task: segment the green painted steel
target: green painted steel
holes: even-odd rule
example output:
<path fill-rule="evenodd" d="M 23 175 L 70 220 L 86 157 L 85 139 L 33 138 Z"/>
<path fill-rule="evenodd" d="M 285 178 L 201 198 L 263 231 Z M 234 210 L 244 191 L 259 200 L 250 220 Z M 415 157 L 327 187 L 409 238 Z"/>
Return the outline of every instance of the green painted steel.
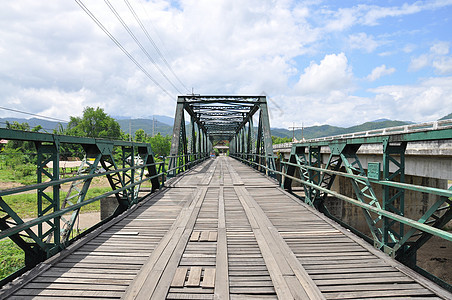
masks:
<path fill-rule="evenodd" d="M 448 126 L 444 128 L 417 129 L 413 132 L 380 134 L 375 136 L 332 139 L 327 138 L 292 144 L 289 160 L 285 162 L 280 158 L 280 171 L 274 171 L 278 176 L 281 186 L 291 192 L 294 181 L 300 183 L 304 192 L 300 198 L 307 204 L 314 207 L 358 233 L 358 231 L 331 214 L 325 205 L 325 200 L 328 195 L 351 204 L 361 209 L 368 226 L 374 246 L 414 269 L 425 275 L 429 273 L 416 266 L 416 251 L 432 237 L 436 236 L 448 241 L 452 241 L 452 233 L 442 229 L 452 218 L 452 190 L 409 184 L 405 182 L 405 150 L 410 142 L 445 140 L 452 140 L 452 128 Z M 413 191 L 437 196 L 437 200 L 424 214 L 421 218 L 415 220 L 405 217 L 405 191 Z M 369 163 L 367 175 L 356 153 L 363 144 L 380 144 L 383 151 L 382 163 Z M 353 195 L 345 195 L 332 190 L 333 182 L 338 176 L 350 180 L 353 190 Z M 249 165 L 261 170 L 269 170 L 269 167 L 255 156 L 250 158 L 239 154 L 233 154 L 232 156 Z M 373 186 L 381 185 L 383 192 L 380 200 L 376 195 Z M 429 277 L 450 290 L 451 286 L 430 274 Z M 329 150 L 322 153 L 327 157 L 327 161 L 322 161 L 321 149 Z M 363 232 L 359 234 L 369 240 Z"/>
<path fill-rule="evenodd" d="M 188 95 L 178 97 L 176 108 L 169 167 L 171 177 L 190 168 L 190 160 L 194 155 L 196 159 L 207 158 L 213 149 L 213 143 L 224 140 L 229 141 L 229 152 L 233 155 L 241 155 L 256 159 L 268 166 L 274 171 L 276 167 L 272 152 L 272 145 L 267 103 L 265 96 L 218 96 Z M 189 114 L 191 132 L 187 141 L 184 113 Z M 256 139 L 254 134 L 253 118 L 257 113 L 259 121 Z M 175 156 L 188 158 L 188 160 L 176 162 Z M 262 154 L 263 156 L 252 156 L 252 154 Z M 187 146 L 190 142 L 191 148 Z M 177 169 L 177 165 L 182 166 Z M 273 175 L 270 170 L 269 175 Z"/>
<path fill-rule="evenodd" d="M 150 144 L 81 137 L 65 136 L 50 134 L 12 130 L 0 128 L 0 139 L 13 140 L 32 141 L 36 146 L 36 165 L 37 183 L 20 187 L 0 191 L 0 240 L 9 238 L 24 251 L 26 267 L 2 281 L 2 284 L 29 269 L 65 248 L 80 236 L 76 230 L 81 208 L 109 196 L 114 196 L 118 204 L 116 211 L 107 219 L 101 222 L 105 222 L 136 204 L 140 201 L 139 192 L 142 183 L 150 181 L 152 185 L 151 192 L 158 190 L 163 186 L 167 172 L 163 162 L 156 162 Z M 84 157 L 80 164 L 76 174 L 68 178 L 60 178 L 60 161 L 62 145 L 80 145 L 84 152 Z M 11 207 L 8 196 L 36 191 L 37 216 L 33 219 L 26 222 Z M 93 179 L 99 177 L 106 177 L 112 190 L 104 194 L 88 199 L 87 195 Z M 180 156 L 174 156 L 175 160 L 183 165 L 176 165 L 172 171 L 199 163 L 205 158 L 194 152 L 189 159 L 186 155 Z M 62 184 L 70 184 L 68 192 L 60 198 Z"/>

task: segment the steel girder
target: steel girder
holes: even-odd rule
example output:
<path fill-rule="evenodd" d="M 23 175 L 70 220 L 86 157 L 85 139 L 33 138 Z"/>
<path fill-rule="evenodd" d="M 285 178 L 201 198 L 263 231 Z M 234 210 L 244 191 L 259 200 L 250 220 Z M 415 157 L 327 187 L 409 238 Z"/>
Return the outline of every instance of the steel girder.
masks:
<path fill-rule="evenodd" d="M 173 134 L 169 168 L 173 177 L 177 172 L 187 170 L 190 166 L 190 161 L 176 161 L 177 157 L 189 157 L 196 153 L 205 157 L 212 148 L 212 142 L 226 140 L 230 141 L 230 155 L 239 155 L 259 162 L 273 170 L 276 168 L 272 152 L 272 146 L 267 104 L 265 96 L 215 96 L 189 95 L 178 97 L 175 118 L 175 124 Z M 191 148 L 191 154 L 183 146 L 186 138 L 183 132 L 185 130 L 184 113 L 190 115 L 192 132 L 189 141 L 194 141 L 199 136 L 199 149 Z M 255 146 L 255 136 L 253 124 L 253 116 L 258 112 L 259 120 L 257 143 Z M 184 166 L 182 169 L 176 166 Z"/>
<path fill-rule="evenodd" d="M 152 181 L 152 191 L 160 188 L 160 183 L 155 162 L 150 144 L 80 137 L 62 136 L 58 135 L 14 130 L 0 128 L 0 139 L 30 141 L 35 143 L 37 154 L 36 164 L 37 184 L 6 190 L 0 191 L 0 239 L 9 237 L 13 241 L 24 251 L 27 269 L 63 249 L 70 243 L 79 217 L 80 207 L 95 202 L 108 195 L 114 195 L 118 201 L 118 208 L 113 216 L 123 211 L 138 202 L 138 193 L 141 183 L 147 180 Z M 62 144 L 68 144 L 81 145 L 85 153 L 85 158 L 81 163 L 76 176 L 60 179 L 60 160 Z M 23 218 L 12 209 L 8 196 L 34 190 L 37 194 L 37 212 L 36 219 L 24 222 Z M 88 199 L 87 194 L 93 178 L 107 176 L 112 190 L 104 195 Z M 62 183 L 72 183 L 66 196 L 60 196 Z M 143 178 L 147 169 L 147 179 Z"/>
<path fill-rule="evenodd" d="M 414 185 L 405 183 L 405 152 L 408 143 L 412 142 L 442 140 L 452 140 L 452 127 L 433 131 L 420 131 L 403 134 L 384 135 L 372 137 L 360 137 L 347 139 L 315 141 L 293 144 L 288 162 L 283 163 L 281 185 L 291 192 L 293 180 L 302 183 L 305 194 L 303 200 L 336 220 L 342 222 L 330 214 L 324 205 L 324 201 L 328 194 L 362 208 L 363 213 L 370 230 L 374 246 L 424 274 L 429 275 L 425 271 L 416 266 L 416 251 L 430 239 L 434 234 L 449 241 L 452 240 L 451 234 L 437 229 L 443 228 L 452 218 L 452 187 L 448 190 Z M 406 190 L 436 195 L 438 199 L 428 209 L 421 218 L 414 220 L 407 219 L 405 215 L 405 194 Z M 380 144 L 383 152 L 382 162 L 382 171 L 380 163 L 369 163 L 367 174 L 358 157 L 357 152 L 362 144 Z M 332 184 L 337 176 L 345 177 L 351 182 L 354 193 L 354 199 L 331 190 Z M 382 187 L 382 196 L 379 200 L 373 188 L 378 185 Z M 328 160 L 324 162 L 317 160 L 323 146 L 323 156 L 329 155 Z M 295 177 L 298 169 L 300 174 L 299 178 Z"/>

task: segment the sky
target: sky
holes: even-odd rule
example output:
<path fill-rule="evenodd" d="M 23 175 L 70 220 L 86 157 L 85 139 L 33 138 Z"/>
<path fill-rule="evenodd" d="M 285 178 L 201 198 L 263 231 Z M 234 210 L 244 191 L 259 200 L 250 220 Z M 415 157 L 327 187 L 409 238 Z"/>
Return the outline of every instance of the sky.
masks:
<path fill-rule="evenodd" d="M 184 0 L 176 1 L 154 0 L 112 0 L 52 1 L 18 0 L 3 1 L 0 15 L 0 117 L 31 117 L 4 109 L 13 109 L 63 120 L 82 115 L 84 107 L 100 107 L 113 116 L 148 118 L 154 115 L 174 116 L 177 96 L 192 93 L 204 95 L 268 95 L 271 127 L 309 126 L 326 124 L 347 127 L 382 118 L 418 122 L 434 121 L 452 112 L 452 0 L 406 1 L 386 0 L 368 1 L 212 0 Z M 116 45 L 81 6 L 87 9 L 120 46 Z"/>

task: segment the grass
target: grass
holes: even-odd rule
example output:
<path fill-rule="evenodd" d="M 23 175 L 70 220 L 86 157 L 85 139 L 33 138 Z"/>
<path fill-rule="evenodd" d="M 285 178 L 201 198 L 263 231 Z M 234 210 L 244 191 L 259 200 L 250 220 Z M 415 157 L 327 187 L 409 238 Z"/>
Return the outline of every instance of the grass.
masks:
<path fill-rule="evenodd" d="M 23 193 L 21 194 L 5 196 L 4 195 L 3 200 L 22 218 L 32 218 L 37 216 L 37 193 Z M 97 196 L 101 195 L 109 191 L 111 191 L 111 187 L 94 187 L 89 189 L 87 195 L 85 199 L 90 199 Z M 86 205 L 81 208 L 81 213 L 94 212 L 100 211 L 100 201 L 97 201 Z M 67 193 L 65 192 L 60 192 L 60 201 L 63 201 Z M 49 196 L 53 195 L 50 193 L 45 193 Z M 48 206 L 49 202 L 45 200 L 45 202 Z"/>
<path fill-rule="evenodd" d="M 25 266 L 25 262 L 24 253 L 14 242 L 8 238 L 0 241 L 0 280 L 15 272 L 19 270 Z"/>
<path fill-rule="evenodd" d="M 19 270 L 25 266 L 25 260 L 24 253 L 13 241 L 7 238 L 0 241 L 0 280 Z M 32 218 L 37 216 L 37 207 L 36 202 L 37 197 L 36 192 L 32 194 L 22 194 L 2 197 L 21 218 Z M 109 187 L 95 187 L 89 189 L 86 199 L 89 199 L 104 194 L 112 189 Z M 96 201 L 81 208 L 81 213 L 100 211 L 100 201 Z M 64 191 L 59 194 L 62 199 L 67 195 Z"/>

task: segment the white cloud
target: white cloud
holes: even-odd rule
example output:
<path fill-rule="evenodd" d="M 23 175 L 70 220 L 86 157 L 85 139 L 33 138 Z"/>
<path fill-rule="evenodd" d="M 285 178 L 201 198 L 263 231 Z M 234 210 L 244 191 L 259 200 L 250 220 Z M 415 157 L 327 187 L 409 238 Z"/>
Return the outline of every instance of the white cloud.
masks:
<path fill-rule="evenodd" d="M 369 53 L 373 52 L 376 48 L 380 46 L 381 42 L 380 43 L 376 41 L 372 35 L 368 35 L 365 33 L 361 32 L 361 33 L 349 35 L 348 40 L 351 49 L 360 49 L 364 50 Z"/>
<path fill-rule="evenodd" d="M 441 74 L 448 74 L 452 73 L 452 57 L 450 56 L 441 57 L 433 61 L 433 66 L 438 73 Z"/>
<path fill-rule="evenodd" d="M 90 92 L 90 96 L 84 98 L 82 106 L 73 105 L 70 109 L 60 109 L 59 117 L 66 118 L 80 112 L 75 109 L 83 106 L 101 104 L 109 114 L 142 117 L 158 114 L 173 115 L 177 93 L 151 64 L 102 1 L 92 1 L 84 3 L 119 41 L 173 97 L 168 97 L 145 76 L 109 39 L 74 2 L 61 2 L 57 4 L 24 0 L 6 4 L 0 13 L 0 30 L 2 61 L 0 68 L 0 99 L 29 99 L 31 92 L 36 94 L 36 103 L 40 103 L 39 112 L 43 112 L 44 106 L 50 112 L 57 111 L 65 102 L 58 106 L 52 99 L 58 95 L 71 95 L 83 90 Z M 246 92 L 252 95 L 265 90 L 271 94 L 286 88 L 288 78 L 294 74 L 293 58 L 302 55 L 308 51 L 309 44 L 319 39 L 319 32 L 304 19 L 309 15 L 307 6 L 298 5 L 296 10 L 291 10 L 292 3 L 252 0 L 233 2 L 228 0 L 216 1 L 205 1 L 183 0 L 176 8 L 167 1 L 131 2 L 143 22 L 179 77 L 191 91 L 205 94 Z M 163 70 L 174 83 L 178 84 L 146 39 L 124 3 L 112 3 Z M 31 111 L 35 106 L 22 106 L 23 111 Z M 158 38 L 156 32 L 164 41 L 164 45 Z M 188 92 L 178 85 L 182 93 Z"/>
<path fill-rule="evenodd" d="M 395 68 L 387 68 L 384 64 L 380 66 L 373 69 L 371 73 L 365 78 L 370 81 L 374 81 L 383 76 L 392 74 L 393 73 L 396 71 Z"/>
<path fill-rule="evenodd" d="M 409 85 L 402 85 L 382 86 L 368 91 L 375 93 L 374 103 L 379 107 L 385 111 L 388 118 L 400 120 L 409 120 L 417 122 L 436 120 L 450 113 L 450 109 L 452 106 L 452 77 L 442 77 L 438 78 L 429 78 L 421 81 L 417 84 Z"/>
<path fill-rule="evenodd" d="M 434 68 L 437 73 L 443 75 L 452 73 L 452 56 L 448 55 L 449 53 L 449 42 L 440 41 L 431 46 L 429 52 L 420 55 L 416 57 L 412 57 L 410 63 L 409 70 L 413 71 L 417 71 L 421 69 L 426 67 L 430 67 Z"/>
<path fill-rule="evenodd" d="M 365 9 L 365 13 L 360 19 L 360 23 L 367 25 L 374 26 L 379 24 L 380 19 L 391 17 L 400 17 L 405 15 L 409 15 L 418 13 L 422 11 L 433 10 L 439 9 L 446 6 L 452 5 L 452 0 L 429 0 L 425 1 L 417 1 L 411 4 L 405 3 L 400 6 L 396 6 L 388 7 L 371 5 L 373 6 L 360 6 Z"/>
<path fill-rule="evenodd" d="M 438 42 L 433 45 L 430 49 L 430 53 L 434 55 L 447 55 L 449 52 L 449 42 L 441 41 L 443 42 Z"/>
<path fill-rule="evenodd" d="M 284 111 L 283 117 L 274 112 L 272 125 L 291 123 L 304 115 L 306 119 L 305 124 L 326 123 L 337 125 L 351 125 L 375 118 L 374 114 L 383 117 L 390 117 L 391 110 L 376 99 L 351 95 L 355 88 L 349 49 L 359 49 L 371 53 L 379 51 L 381 55 L 399 55 L 402 50 L 411 54 L 417 42 L 407 38 L 397 50 L 388 46 L 384 25 L 380 30 L 365 31 L 366 26 L 374 26 L 387 17 L 401 17 L 418 11 L 435 9 L 451 4 L 451 1 L 422 1 L 387 8 L 374 5 L 356 5 L 349 8 L 332 1 L 254 0 L 183 0 L 179 1 L 157 0 L 130 0 L 136 11 L 170 64 L 190 91 L 203 94 L 259 94 L 266 91 Z M 43 1 L 21 0 L 6 2 L 0 11 L 0 50 L 2 62 L 0 66 L 0 97 L 9 107 L 64 119 L 81 113 L 84 106 L 102 106 L 108 114 L 138 117 L 148 117 L 153 114 L 174 115 L 176 92 L 145 57 L 102 1 L 85 1 L 86 5 L 121 43 L 173 97 L 168 97 L 145 76 L 109 39 L 73 1 L 47 2 Z M 412 69 L 434 68 L 439 75 L 449 74 L 452 70 L 448 40 L 433 45 L 427 54 L 413 57 Z M 113 4 L 167 75 L 177 84 L 143 34 L 122 1 Z M 394 87 L 387 93 L 378 93 L 379 98 L 406 99 L 405 90 Z M 367 79 L 374 80 L 395 71 L 383 65 L 374 69 Z M 370 66 L 358 56 L 353 56 L 353 67 L 356 73 Z M 423 93 L 430 99 L 443 99 L 447 94 L 443 88 Z M 0 116 L 5 116 L 8 112 L 0 111 Z"/>
<path fill-rule="evenodd" d="M 358 16 L 359 10 L 358 8 L 340 8 L 339 10 L 334 12 L 330 12 L 331 16 L 326 20 L 328 20 L 324 30 L 328 31 L 342 31 L 349 28 L 355 24 Z"/>
<path fill-rule="evenodd" d="M 322 61 L 318 64 L 314 62 L 311 62 L 310 66 L 304 69 L 304 73 L 300 77 L 298 82 L 295 87 L 296 91 L 302 94 L 319 93 L 326 94 L 333 90 L 349 89 L 352 77 L 352 73 L 351 68 L 348 64 L 348 60 L 344 53 L 334 54 L 326 55 Z"/>

